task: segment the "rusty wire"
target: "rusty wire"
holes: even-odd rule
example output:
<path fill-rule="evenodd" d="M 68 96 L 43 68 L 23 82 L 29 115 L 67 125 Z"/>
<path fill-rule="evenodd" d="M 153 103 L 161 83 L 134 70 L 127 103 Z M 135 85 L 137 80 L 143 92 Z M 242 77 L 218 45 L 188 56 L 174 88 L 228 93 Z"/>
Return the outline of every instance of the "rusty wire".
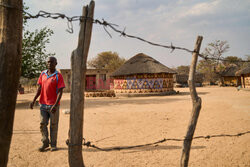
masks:
<path fill-rule="evenodd" d="M 109 28 L 116 32 L 120 34 L 120 36 L 127 37 L 131 38 L 136 39 L 154 46 L 162 47 L 164 48 L 171 49 L 171 53 L 175 50 L 182 50 L 192 54 L 193 53 L 197 53 L 193 50 L 191 50 L 183 47 L 175 46 L 171 43 L 171 45 L 165 45 L 152 42 L 137 36 L 132 35 L 128 34 L 125 32 L 126 28 L 123 29 L 125 30 L 120 30 L 115 27 L 119 27 L 118 25 L 111 23 L 107 22 L 103 18 L 101 22 L 100 20 L 87 17 L 80 16 L 76 16 L 70 17 L 60 13 L 51 13 L 44 11 L 40 11 L 35 15 L 33 15 L 23 10 L 22 11 L 25 15 L 24 14 L 24 19 L 31 19 L 40 18 L 38 17 L 46 18 L 59 19 L 59 18 L 68 20 L 67 21 L 67 24 L 68 28 L 66 31 L 70 33 L 73 33 L 73 26 L 72 22 L 76 21 L 80 21 L 81 22 L 87 19 L 88 20 L 92 20 L 93 23 L 97 24 L 102 25 L 106 33 L 112 38 L 111 34 L 108 32 L 107 28 Z M 198 56 L 206 60 L 228 61 L 231 61 L 226 59 L 222 58 L 219 58 L 209 57 L 206 55 L 205 55 L 198 53 Z M 2 6 L 8 8 L 17 9 L 22 10 L 20 9 L 10 5 L 4 4 L 1 3 L 0 6 Z M 236 62 L 250 62 L 250 60 L 236 60 L 238 61 L 233 61 Z"/>
<path fill-rule="evenodd" d="M 185 140 L 189 140 L 204 139 L 208 140 L 212 138 L 229 137 L 239 137 L 250 133 L 250 131 L 245 131 L 247 132 L 243 132 L 235 134 L 220 134 L 216 135 L 198 136 L 194 137 L 190 139 L 186 138 L 182 139 L 174 138 L 166 138 L 159 140 L 155 142 L 145 144 L 129 146 L 122 146 L 110 147 L 102 148 L 93 144 L 89 141 L 86 141 L 83 137 L 83 143 L 81 144 L 73 144 L 69 143 L 69 140 L 66 140 L 66 144 L 69 146 L 77 146 L 82 145 L 88 147 L 89 147 L 102 151 L 117 151 L 130 149 L 142 147 L 149 146 L 153 146 L 151 145 L 157 146 L 158 144 L 163 143 L 168 141 L 172 141 L 181 142 Z"/>
<path fill-rule="evenodd" d="M 59 19 L 59 18 L 68 20 L 67 21 L 68 28 L 67 32 L 72 33 L 73 33 L 73 26 L 72 22 L 74 21 L 78 21 L 82 22 L 83 20 L 88 19 L 93 21 L 93 23 L 103 25 L 104 29 L 108 34 L 111 38 L 112 37 L 110 33 L 108 32 L 106 28 L 108 27 L 112 29 L 114 31 L 120 34 L 120 36 L 132 38 L 145 42 L 151 45 L 165 48 L 170 49 L 172 53 L 175 49 L 179 50 L 183 50 L 190 53 L 195 53 L 195 51 L 191 50 L 190 50 L 186 48 L 175 46 L 171 43 L 171 45 L 165 45 L 159 44 L 143 39 L 143 38 L 131 35 L 125 33 L 126 28 L 122 31 L 115 28 L 115 26 L 118 27 L 118 25 L 110 23 L 109 23 L 103 19 L 101 21 L 97 19 L 93 19 L 88 17 L 78 16 L 69 17 L 64 14 L 58 13 L 51 13 L 43 11 L 39 11 L 37 15 L 33 15 L 25 11 L 24 10 L 14 6 L 2 3 L 0 3 L 0 6 L 7 8 L 16 9 L 21 10 L 25 15 L 24 14 L 24 19 L 33 19 L 41 17 L 46 18 Z M 157 144 L 166 142 L 167 141 L 180 141 L 189 140 L 202 139 L 206 139 L 222 137 L 237 137 L 250 133 L 250 131 L 246 131 L 246 132 L 230 135 L 232 134 L 222 134 L 216 135 L 198 136 L 194 137 L 191 139 L 187 139 L 167 138 L 151 143 L 139 145 L 120 147 L 105 148 L 101 148 L 93 144 L 92 145 L 90 141 L 85 141 L 84 137 L 83 140 L 83 144 L 80 144 L 85 146 L 94 148 L 103 151 L 107 151 L 118 150 L 135 148 L 153 145 L 157 145 Z M 210 59 L 213 60 L 225 61 L 229 61 L 222 58 L 217 58 L 209 57 L 205 55 L 198 53 L 198 56 L 205 59 L 206 60 Z M 65 144 L 73 146 L 80 145 L 78 144 L 70 144 L 68 139 Z M 236 61 L 234 62 L 250 62 L 250 61 L 240 60 Z"/>

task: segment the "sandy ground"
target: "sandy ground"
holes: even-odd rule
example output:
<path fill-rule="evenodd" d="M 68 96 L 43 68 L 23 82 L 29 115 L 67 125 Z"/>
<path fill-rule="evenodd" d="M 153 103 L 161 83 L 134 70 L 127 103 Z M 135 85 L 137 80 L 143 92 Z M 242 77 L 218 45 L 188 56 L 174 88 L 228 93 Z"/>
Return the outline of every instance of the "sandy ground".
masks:
<path fill-rule="evenodd" d="M 85 106 L 84 127 L 84 136 L 87 140 L 100 147 L 105 148 L 120 146 L 130 146 L 155 142 L 164 138 L 184 138 L 192 107 L 188 88 L 177 88 L 181 93 L 173 96 L 120 98 L 87 98 Z M 48 151 L 43 153 L 36 151 L 41 144 L 40 140 L 41 136 L 39 130 L 39 108 L 37 107 L 33 110 L 28 109 L 28 105 L 34 96 L 34 92 L 29 94 L 18 95 L 17 106 L 15 116 L 13 135 L 9 157 L 8 167 L 68 167 L 68 151 L 65 142 L 68 133 L 69 123 L 69 116 L 60 112 L 58 143 L 59 150 L 55 152 Z M 234 88 L 204 87 L 206 88 L 198 88 L 199 95 L 202 99 L 202 107 L 199 119 L 195 133 L 195 136 L 203 135 L 222 134 L 235 134 L 250 130 L 250 91 L 238 91 Z M 139 167 L 152 167 L 179 166 L 179 164 L 182 148 L 182 142 L 169 141 L 153 146 L 145 146 L 145 147 L 105 152 L 90 148 L 83 147 L 83 156 L 84 162 L 87 167 L 95 166 L 116 167 L 130 166 Z M 240 137 L 227 137 L 207 139 L 199 139 L 193 141 L 189 164 L 189 166 L 203 166 L 217 167 L 228 166 L 226 167 L 250 166 L 250 133 Z M 62 100 L 61 110 L 69 108 L 69 104 L 70 94 L 64 93 Z"/>

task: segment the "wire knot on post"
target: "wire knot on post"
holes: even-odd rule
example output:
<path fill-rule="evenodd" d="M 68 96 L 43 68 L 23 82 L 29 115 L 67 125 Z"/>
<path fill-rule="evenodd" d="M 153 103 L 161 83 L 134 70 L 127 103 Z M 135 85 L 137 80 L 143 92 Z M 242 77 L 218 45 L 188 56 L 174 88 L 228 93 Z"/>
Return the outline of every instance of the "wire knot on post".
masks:
<path fill-rule="evenodd" d="M 77 146 L 82 145 L 82 143 L 78 144 L 74 144 L 70 143 L 69 139 L 66 140 L 66 145 L 69 146 Z"/>

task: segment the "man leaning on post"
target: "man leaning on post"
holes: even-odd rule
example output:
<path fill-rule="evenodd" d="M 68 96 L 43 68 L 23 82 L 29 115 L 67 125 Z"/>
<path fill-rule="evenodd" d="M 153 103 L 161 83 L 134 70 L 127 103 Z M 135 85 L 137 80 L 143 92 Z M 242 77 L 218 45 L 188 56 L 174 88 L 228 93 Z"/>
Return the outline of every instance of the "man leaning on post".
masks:
<path fill-rule="evenodd" d="M 39 102 L 40 104 L 40 129 L 42 136 L 42 145 L 39 149 L 40 153 L 44 151 L 48 148 L 50 143 L 51 148 L 51 152 L 57 150 L 57 136 L 58 130 L 59 114 L 60 100 L 62 96 L 63 90 L 65 86 L 63 79 L 62 74 L 60 73 L 56 70 L 57 60 L 55 57 L 49 57 L 47 60 L 47 66 L 48 70 L 46 70 L 41 73 L 37 83 L 39 86 L 37 90 L 37 92 L 33 100 L 30 104 L 30 107 L 32 110 L 37 98 L 40 96 Z M 50 139 L 49 141 L 48 132 L 48 128 L 47 128 L 49 120 L 50 120 Z"/>

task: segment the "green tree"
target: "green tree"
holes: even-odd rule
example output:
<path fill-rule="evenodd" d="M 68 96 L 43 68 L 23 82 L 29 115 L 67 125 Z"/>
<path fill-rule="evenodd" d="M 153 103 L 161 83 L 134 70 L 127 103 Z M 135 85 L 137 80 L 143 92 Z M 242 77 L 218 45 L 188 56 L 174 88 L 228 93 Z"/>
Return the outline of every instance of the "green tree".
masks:
<path fill-rule="evenodd" d="M 216 64 L 217 64 L 215 60 L 200 60 L 197 66 L 197 71 L 204 74 L 204 80 L 207 82 L 211 83 L 215 83 L 217 81 L 218 77 L 215 71 Z"/>
<path fill-rule="evenodd" d="M 239 67 L 240 67 L 244 64 L 240 61 L 242 61 L 242 59 L 238 57 L 234 56 L 227 56 L 229 57 L 225 57 L 224 60 L 226 61 L 222 62 L 225 66 L 230 66 L 228 65 L 234 64 L 238 66 Z"/>
<path fill-rule="evenodd" d="M 54 53 L 47 53 L 46 49 L 46 45 L 50 42 L 49 37 L 53 34 L 52 30 L 46 27 L 39 30 L 37 29 L 33 32 L 30 31 L 26 29 L 27 23 L 27 21 L 24 16 L 23 25 L 23 30 L 22 51 L 22 57 L 21 76 L 23 77 L 31 79 L 37 77 L 38 77 L 42 70 L 46 69 L 46 60 L 49 56 L 53 56 L 56 54 Z M 24 9 L 26 12 L 29 8 L 24 5 Z M 23 15 L 25 15 L 24 12 Z"/>
<path fill-rule="evenodd" d="M 179 74 L 185 74 L 189 75 L 189 72 L 190 66 L 180 65 L 182 66 L 178 66 L 176 69 L 176 70 L 178 73 Z"/>
<path fill-rule="evenodd" d="M 96 57 L 91 60 L 87 61 L 88 67 L 98 69 L 108 69 L 112 71 L 114 71 L 124 64 L 126 60 L 123 58 L 119 57 L 118 53 L 117 52 L 113 52 L 109 51 L 107 52 L 103 52 L 99 53 Z"/>

